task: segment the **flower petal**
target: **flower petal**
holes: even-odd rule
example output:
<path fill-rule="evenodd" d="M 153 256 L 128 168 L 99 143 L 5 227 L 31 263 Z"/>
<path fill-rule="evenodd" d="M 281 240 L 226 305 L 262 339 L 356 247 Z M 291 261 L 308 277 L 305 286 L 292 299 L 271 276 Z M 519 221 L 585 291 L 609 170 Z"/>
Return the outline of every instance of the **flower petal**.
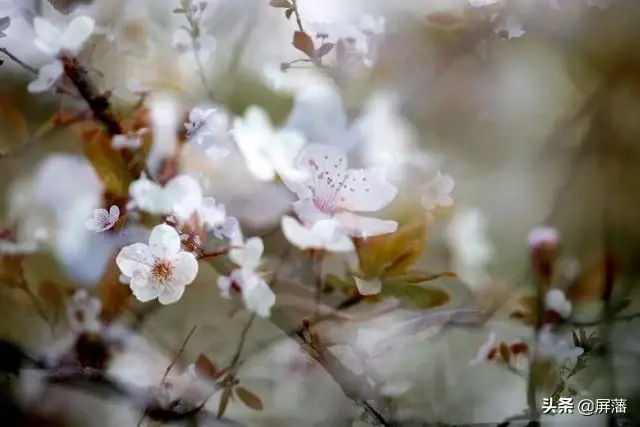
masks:
<path fill-rule="evenodd" d="M 166 305 L 174 303 L 178 301 L 183 295 L 185 290 L 185 286 L 170 285 L 163 287 L 162 293 L 158 296 L 158 300 L 161 304 Z"/>
<path fill-rule="evenodd" d="M 371 168 L 371 169 L 349 170 L 345 178 L 340 182 L 344 182 L 336 198 L 336 205 L 340 207 L 351 211 L 372 212 L 380 210 L 391 202 L 397 194 L 397 189 L 385 177 L 383 170 Z"/>
<path fill-rule="evenodd" d="M 69 25 L 61 35 L 59 42 L 62 49 L 68 50 L 75 54 L 81 48 L 84 43 L 92 34 L 95 28 L 95 21 L 90 17 L 82 15 L 73 19 Z"/>
<path fill-rule="evenodd" d="M 109 213 L 108 213 L 110 221 L 112 224 L 116 222 L 119 218 L 120 214 L 120 210 L 118 206 L 116 205 L 112 205 L 109 210 Z"/>
<path fill-rule="evenodd" d="M 281 229 L 286 239 L 293 245 L 303 250 L 306 250 L 312 248 L 318 248 L 322 246 L 316 241 L 315 241 L 310 230 L 293 218 L 289 216 L 283 216 L 281 222 Z"/>
<path fill-rule="evenodd" d="M 169 258 L 173 258 L 179 253 L 181 245 L 181 241 L 177 231 L 172 227 L 166 224 L 161 224 L 154 227 L 149 238 L 149 243 L 151 254 L 157 257 Z"/>
<path fill-rule="evenodd" d="M 357 287 L 360 294 L 366 296 L 379 294 L 382 289 L 382 284 L 379 278 L 375 278 L 368 280 L 363 279 L 356 276 L 353 276 Z"/>
<path fill-rule="evenodd" d="M 141 302 L 147 302 L 156 299 L 158 296 L 158 289 L 155 285 L 150 279 L 150 275 L 142 273 L 138 273 L 133 276 L 130 283 L 130 287 L 134 296 Z"/>
<path fill-rule="evenodd" d="M 173 286 L 181 286 L 183 287 L 190 284 L 196 278 L 198 271 L 198 263 L 196 258 L 192 253 L 183 251 L 178 254 L 174 260 L 174 269 L 173 278 L 171 282 Z"/>
<path fill-rule="evenodd" d="M 121 272 L 128 277 L 133 277 L 136 272 L 150 272 L 154 261 L 153 256 L 148 245 L 141 243 L 135 243 L 121 249 L 116 258 L 116 263 Z"/>
<path fill-rule="evenodd" d="M 336 215 L 335 218 L 351 236 L 363 238 L 384 234 L 392 233 L 398 230 L 398 224 L 396 221 L 388 220 L 383 220 L 375 218 L 367 217 L 362 216 L 348 212 L 343 212 Z"/>

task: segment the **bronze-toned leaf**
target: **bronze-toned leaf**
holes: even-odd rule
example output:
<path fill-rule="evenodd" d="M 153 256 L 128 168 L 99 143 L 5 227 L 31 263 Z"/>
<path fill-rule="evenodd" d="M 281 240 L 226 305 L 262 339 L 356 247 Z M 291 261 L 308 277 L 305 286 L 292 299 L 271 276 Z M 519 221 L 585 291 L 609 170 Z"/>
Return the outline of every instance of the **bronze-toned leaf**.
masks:
<path fill-rule="evenodd" d="M 263 404 L 260 398 L 252 392 L 243 387 L 239 386 L 235 388 L 235 392 L 238 398 L 249 408 L 260 412 L 263 408 Z"/>
<path fill-rule="evenodd" d="M 232 397 L 232 390 L 231 388 L 227 388 L 222 391 L 220 401 L 219 403 L 217 417 L 219 418 L 223 416 L 228 406 L 230 398 Z"/>
<path fill-rule="evenodd" d="M 60 307 L 64 303 L 65 299 L 64 293 L 59 285 L 53 282 L 49 281 L 43 281 L 38 284 L 37 295 L 53 307 Z"/>
<path fill-rule="evenodd" d="M 421 283 L 434 280 L 441 278 L 454 278 L 458 276 L 455 273 L 451 272 L 434 273 L 430 272 L 415 270 L 410 270 L 405 273 L 398 276 L 392 276 L 393 280 L 396 280 L 411 284 Z"/>
<path fill-rule="evenodd" d="M 15 136 L 22 140 L 29 138 L 29 130 L 25 119 L 22 113 L 17 109 L 11 96 L 5 93 L 0 93 L 0 116 L 5 123 L 8 124 L 14 136 Z"/>
<path fill-rule="evenodd" d="M 130 287 L 119 282 L 119 270 L 115 263 L 115 254 L 98 285 L 98 294 L 102 304 L 102 310 L 100 316 L 102 321 L 108 323 L 118 317 L 122 312 L 128 308 L 130 302 L 131 292 Z"/>
<path fill-rule="evenodd" d="M 511 359 L 511 352 L 508 345 L 504 342 L 501 342 L 499 346 L 499 350 L 501 358 L 507 363 L 509 363 Z"/>
<path fill-rule="evenodd" d="M 334 43 L 324 43 L 323 45 L 318 48 L 315 52 L 315 54 L 316 58 L 320 58 L 326 55 L 331 52 L 335 45 Z"/>
<path fill-rule="evenodd" d="M 195 366 L 198 372 L 199 373 L 208 377 L 215 379 L 217 374 L 218 374 L 218 370 L 214 363 L 208 358 L 204 354 L 200 354 L 198 358 L 195 363 Z"/>
<path fill-rule="evenodd" d="M 448 292 L 441 288 L 424 286 L 393 281 L 383 281 L 382 289 L 378 297 L 387 297 L 391 296 L 399 299 L 413 308 L 426 309 L 442 306 L 451 302 L 452 298 Z"/>
<path fill-rule="evenodd" d="M 313 57 L 315 53 L 315 48 L 314 43 L 311 37 L 307 33 L 300 31 L 295 31 L 292 44 L 297 49 L 304 53 L 309 57 Z"/>
<path fill-rule="evenodd" d="M 0 276 L 5 284 L 11 287 L 16 286 L 23 286 L 25 282 L 24 274 L 22 264 L 24 260 L 24 255 L 6 255 L 1 257 L 0 258 L 0 262 L 2 265 L 2 273 Z"/>
<path fill-rule="evenodd" d="M 584 271 L 566 291 L 566 296 L 572 303 L 598 300 L 602 299 L 604 292 L 605 280 L 607 279 L 604 274 L 608 273 L 615 275 L 617 267 L 612 257 L 603 255 L 600 259 L 586 267 Z M 613 280 L 613 278 L 608 279 Z"/>
<path fill-rule="evenodd" d="M 294 11 L 294 9 L 292 8 L 290 8 L 285 11 L 285 15 L 286 19 L 290 19 Z"/>

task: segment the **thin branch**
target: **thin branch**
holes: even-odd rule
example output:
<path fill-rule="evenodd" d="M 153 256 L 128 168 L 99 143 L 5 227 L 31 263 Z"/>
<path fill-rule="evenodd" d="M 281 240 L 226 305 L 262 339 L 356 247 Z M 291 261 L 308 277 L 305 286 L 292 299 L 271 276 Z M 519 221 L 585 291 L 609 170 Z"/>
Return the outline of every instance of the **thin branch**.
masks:
<path fill-rule="evenodd" d="M 296 23 L 298 27 L 299 31 L 304 32 L 306 33 L 303 27 L 303 26 L 297 3 L 297 0 L 292 0 L 291 5 L 292 3 L 291 9 L 292 9 L 294 14 L 295 14 Z"/>
<path fill-rule="evenodd" d="M 238 365 L 247 336 L 250 329 L 256 317 L 256 313 L 252 313 L 251 317 L 244 327 L 241 333 L 238 347 L 231 361 L 230 366 L 234 369 Z"/>
<path fill-rule="evenodd" d="M 191 330 L 185 339 L 182 344 L 171 363 L 166 369 L 162 378 L 161 383 L 165 381 L 168 375 L 177 362 L 179 358 L 185 350 L 186 346 L 198 327 L 196 324 Z"/>

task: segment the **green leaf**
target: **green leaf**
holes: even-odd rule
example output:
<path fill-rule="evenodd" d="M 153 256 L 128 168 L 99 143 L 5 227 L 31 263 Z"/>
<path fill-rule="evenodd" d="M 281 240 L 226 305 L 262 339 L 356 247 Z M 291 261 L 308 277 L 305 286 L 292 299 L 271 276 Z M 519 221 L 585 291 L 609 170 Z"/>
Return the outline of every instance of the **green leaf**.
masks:
<path fill-rule="evenodd" d="M 388 280 L 397 281 L 406 283 L 411 284 L 415 284 L 422 283 L 434 280 L 441 278 L 454 278 L 458 276 L 452 272 L 434 273 L 425 271 L 415 270 L 410 270 L 403 274 L 388 277 Z"/>
<path fill-rule="evenodd" d="M 292 8 L 290 8 L 285 11 L 285 15 L 286 19 L 290 19 L 294 11 L 294 9 Z"/>
<path fill-rule="evenodd" d="M 431 287 L 398 281 L 388 280 L 383 280 L 382 285 L 382 290 L 379 297 L 396 297 L 414 308 L 421 309 L 427 309 L 442 306 L 449 303 L 452 299 L 451 295 L 443 289 L 436 287 Z"/>
<path fill-rule="evenodd" d="M 186 12 L 187 11 L 183 8 L 177 8 L 173 10 L 173 13 L 176 14 L 185 14 Z"/>
<path fill-rule="evenodd" d="M 288 0 L 270 0 L 269 5 L 275 8 L 292 8 L 292 3 Z"/>

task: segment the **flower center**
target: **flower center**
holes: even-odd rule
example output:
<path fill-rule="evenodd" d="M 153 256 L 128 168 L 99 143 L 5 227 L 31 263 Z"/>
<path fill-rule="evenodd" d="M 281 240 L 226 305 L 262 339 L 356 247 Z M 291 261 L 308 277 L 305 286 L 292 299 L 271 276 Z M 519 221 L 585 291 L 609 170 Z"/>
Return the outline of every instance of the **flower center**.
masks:
<path fill-rule="evenodd" d="M 152 275 L 157 281 L 162 283 L 167 282 L 173 277 L 174 269 L 174 265 L 168 259 L 155 258 L 154 263 L 152 269 Z"/>

